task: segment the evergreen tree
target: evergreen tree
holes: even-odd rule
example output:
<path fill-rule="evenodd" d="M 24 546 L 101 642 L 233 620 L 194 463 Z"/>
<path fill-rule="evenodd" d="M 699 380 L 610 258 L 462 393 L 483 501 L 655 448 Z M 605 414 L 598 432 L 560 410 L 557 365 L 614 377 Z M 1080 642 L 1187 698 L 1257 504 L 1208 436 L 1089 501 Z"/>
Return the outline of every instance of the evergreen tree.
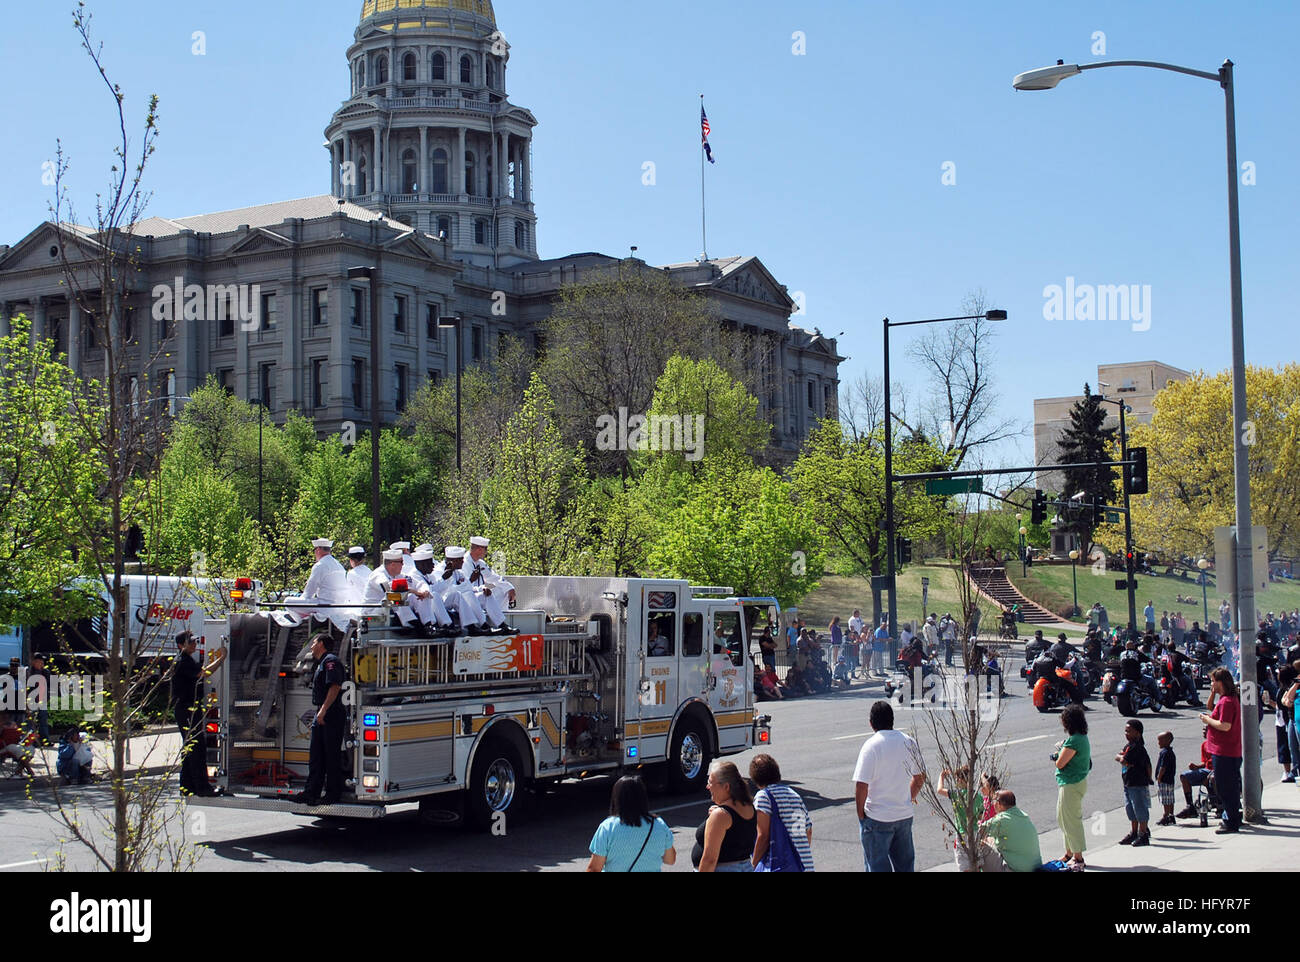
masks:
<path fill-rule="evenodd" d="M 1100 396 L 1092 394 L 1089 383 L 1084 384 L 1084 396 L 1075 402 L 1070 412 L 1070 426 L 1064 431 L 1059 443 L 1060 453 L 1057 464 L 1110 461 L 1117 434 L 1117 428 L 1105 426 L 1107 414 Z M 1082 544 L 1089 544 L 1095 524 L 1091 505 L 1096 501 L 1110 506 L 1117 504 L 1120 494 L 1117 468 L 1084 467 L 1064 470 L 1065 486 L 1061 494 L 1063 500 L 1070 499 L 1082 491 L 1085 495 L 1064 515 L 1065 529 L 1076 534 Z"/>

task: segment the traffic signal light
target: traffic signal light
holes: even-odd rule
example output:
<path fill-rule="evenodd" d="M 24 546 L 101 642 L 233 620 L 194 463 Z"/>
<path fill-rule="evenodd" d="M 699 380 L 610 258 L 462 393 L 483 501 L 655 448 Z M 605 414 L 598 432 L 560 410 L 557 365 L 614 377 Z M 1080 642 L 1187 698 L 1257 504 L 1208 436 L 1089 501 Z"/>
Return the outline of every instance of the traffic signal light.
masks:
<path fill-rule="evenodd" d="M 897 540 L 897 556 L 899 564 L 908 564 L 912 562 L 912 543 L 910 539 L 899 537 Z"/>
<path fill-rule="evenodd" d="M 1125 555 L 1126 571 L 1131 575 L 1135 569 L 1135 553 L 1133 548 L 1130 544 L 1127 548 Z"/>
<path fill-rule="evenodd" d="M 1094 526 L 1100 526 L 1106 523 L 1106 504 L 1095 500 L 1092 505 L 1093 513 L 1093 520 Z"/>
<path fill-rule="evenodd" d="M 1147 451 L 1145 447 L 1133 447 L 1128 449 L 1129 458 L 1135 462 L 1130 469 L 1129 480 L 1129 494 L 1133 496 L 1148 493 L 1148 480 Z"/>
<path fill-rule="evenodd" d="M 1047 516 L 1046 493 L 1041 490 L 1035 490 L 1034 496 L 1031 507 L 1031 523 L 1036 525 L 1044 522 Z"/>

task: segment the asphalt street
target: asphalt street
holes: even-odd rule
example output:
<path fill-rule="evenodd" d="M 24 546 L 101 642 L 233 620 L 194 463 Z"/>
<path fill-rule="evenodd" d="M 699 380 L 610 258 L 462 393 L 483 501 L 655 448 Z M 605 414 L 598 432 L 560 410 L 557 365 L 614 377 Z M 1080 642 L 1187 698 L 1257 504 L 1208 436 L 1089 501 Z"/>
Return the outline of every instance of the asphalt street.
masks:
<path fill-rule="evenodd" d="M 601 776 L 561 785 L 535 799 L 526 819 L 512 819 L 501 836 L 470 834 L 451 824 L 429 827 L 419 823 L 413 806 L 395 809 L 387 817 L 371 822 L 317 819 L 289 814 L 219 809 L 179 808 L 169 831 L 197 845 L 199 870 L 549 871 L 583 869 L 592 832 L 607 812 L 612 777 Z M 883 696 L 881 682 L 857 683 L 851 690 L 761 706 L 773 716 L 773 753 L 786 779 L 804 797 L 814 821 L 813 854 L 818 871 L 863 871 L 851 776 L 860 747 L 871 734 L 867 719 L 870 705 Z M 1041 833 L 1055 830 L 1056 787 L 1049 755 L 1063 735 L 1057 711 L 1042 715 L 1034 709 L 1014 659 L 1007 664 L 1007 690 L 994 739 L 1009 775 L 1006 782 Z M 1098 698 L 1088 701 L 1094 765 L 1084 806 L 1091 848 L 1114 842 L 1127 831 L 1118 766 L 1111 759 L 1123 744 L 1123 718 Z M 52 817 L 48 793 L 39 790 L 31 800 L 12 790 L 0 796 L 0 871 L 41 871 L 50 865 L 67 834 Z M 707 813 L 708 799 L 703 793 L 695 798 L 656 793 L 651 803 L 675 831 L 679 861 L 668 871 L 691 871 L 689 854 L 695 830 Z M 1142 717 L 1154 762 L 1156 732 L 1172 730 L 1180 768 L 1198 758 L 1202 727 L 1192 707 Z M 923 803 L 917 806 L 914 830 L 918 870 L 951 864 L 953 851 L 936 818 Z M 920 709 L 899 711 L 896 726 L 917 736 L 934 778 L 938 773 L 934 741 Z M 77 796 L 83 812 L 108 810 L 108 794 L 101 786 L 88 786 Z M 75 842 L 62 845 L 69 868 L 89 868 L 92 862 Z M 1265 721 L 1265 771 L 1271 779 L 1271 727 Z M 754 751 L 733 758 L 744 772 Z M 1045 848 L 1045 859 L 1062 854 Z M 1160 816 L 1153 796 L 1153 818 Z"/>

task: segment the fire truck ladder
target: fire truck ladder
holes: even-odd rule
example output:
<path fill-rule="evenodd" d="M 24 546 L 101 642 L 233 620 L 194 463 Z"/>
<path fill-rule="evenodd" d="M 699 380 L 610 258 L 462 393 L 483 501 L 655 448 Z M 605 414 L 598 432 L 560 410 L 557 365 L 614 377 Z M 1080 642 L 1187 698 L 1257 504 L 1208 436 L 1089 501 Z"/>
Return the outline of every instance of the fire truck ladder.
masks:
<path fill-rule="evenodd" d="M 273 655 L 268 664 L 268 673 L 265 690 L 258 709 L 254 727 L 256 733 L 263 737 L 268 737 L 268 727 L 274 712 L 275 704 L 280 691 L 281 669 L 291 633 L 291 627 L 280 625 Z"/>

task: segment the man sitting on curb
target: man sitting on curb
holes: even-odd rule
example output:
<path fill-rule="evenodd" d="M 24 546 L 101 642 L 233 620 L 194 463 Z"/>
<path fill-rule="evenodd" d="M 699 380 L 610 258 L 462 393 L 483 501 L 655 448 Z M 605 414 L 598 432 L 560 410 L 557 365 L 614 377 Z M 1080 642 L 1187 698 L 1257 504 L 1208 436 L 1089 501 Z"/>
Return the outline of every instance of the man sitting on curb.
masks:
<path fill-rule="evenodd" d="M 992 797 L 996 813 L 982 826 L 1003 867 L 998 870 L 1016 872 L 1030 872 L 1039 870 L 1042 863 L 1037 831 L 1028 816 L 1017 807 L 1015 794 L 1009 790 L 1000 790 Z M 985 866 L 988 871 L 990 859 L 985 859 Z"/>

